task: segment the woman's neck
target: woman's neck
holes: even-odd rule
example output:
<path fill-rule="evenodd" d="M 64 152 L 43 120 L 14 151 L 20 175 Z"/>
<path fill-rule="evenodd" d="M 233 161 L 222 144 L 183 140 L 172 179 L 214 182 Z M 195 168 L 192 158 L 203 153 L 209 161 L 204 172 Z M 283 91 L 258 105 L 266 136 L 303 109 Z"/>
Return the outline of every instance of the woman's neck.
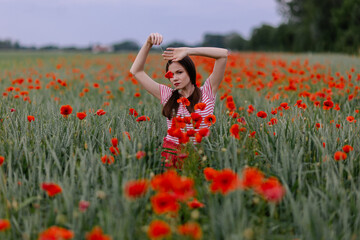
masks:
<path fill-rule="evenodd" d="M 194 92 L 195 88 L 196 87 L 192 84 L 190 84 L 184 88 L 179 90 L 180 95 L 183 97 L 187 98 Z"/>

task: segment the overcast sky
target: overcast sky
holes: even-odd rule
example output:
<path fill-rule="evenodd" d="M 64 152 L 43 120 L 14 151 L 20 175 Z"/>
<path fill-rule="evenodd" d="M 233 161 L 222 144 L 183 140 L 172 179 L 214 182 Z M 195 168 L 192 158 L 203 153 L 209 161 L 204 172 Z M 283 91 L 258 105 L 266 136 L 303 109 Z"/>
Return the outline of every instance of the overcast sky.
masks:
<path fill-rule="evenodd" d="M 141 45 L 151 32 L 158 32 L 164 35 L 164 44 L 177 40 L 190 44 L 200 43 L 205 33 L 213 33 L 226 34 L 232 32 L 236 32 L 248 39 L 253 28 L 265 23 L 277 26 L 281 21 L 275 0 L 0 0 L 0 40 L 9 39 L 18 41 L 23 45 L 28 45 L 42 46 L 50 44 L 55 44 L 61 46 L 86 46 L 97 43 L 104 44 L 110 44 L 127 40 L 134 40 Z"/>

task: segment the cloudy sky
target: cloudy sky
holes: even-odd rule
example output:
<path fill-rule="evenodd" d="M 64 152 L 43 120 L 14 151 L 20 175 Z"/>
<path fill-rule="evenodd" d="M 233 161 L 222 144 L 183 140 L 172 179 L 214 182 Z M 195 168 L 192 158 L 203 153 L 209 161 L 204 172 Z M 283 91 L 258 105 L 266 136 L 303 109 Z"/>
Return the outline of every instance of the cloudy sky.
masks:
<path fill-rule="evenodd" d="M 55 44 L 61 46 L 75 45 L 79 47 L 97 43 L 104 44 L 110 44 L 127 40 L 133 40 L 142 44 L 151 32 L 158 32 L 164 35 L 164 44 L 177 40 L 192 44 L 201 42 L 205 33 L 213 33 L 226 34 L 232 32 L 237 32 L 246 38 L 250 36 L 252 29 L 264 23 L 276 26 L 281 22 L 281 18 L 277 11 L 277 6 L 275 0 L 0 0 L 0 40 L 9 39 L 18 41 L 23 45 L 43 46 L 49 44 Z"/>

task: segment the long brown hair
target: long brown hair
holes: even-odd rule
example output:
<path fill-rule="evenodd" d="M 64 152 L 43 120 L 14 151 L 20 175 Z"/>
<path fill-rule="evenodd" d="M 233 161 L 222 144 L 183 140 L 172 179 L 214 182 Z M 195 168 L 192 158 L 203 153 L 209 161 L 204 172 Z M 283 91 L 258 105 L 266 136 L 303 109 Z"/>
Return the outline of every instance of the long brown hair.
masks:
<path fill-rule="evenodd" d="M 193 92 L 188 98 L 190 105 L 186 107 L 189 112 L 192 113 L 195 111 L 194 108 L 195 104 L 196 104 L 200 101 L 201 97 L 201 92 L 199 88 L 197 87 L 196 82 L 196 70 L 195 65 L 192 60 L 188 55 L 181 60 L 177 62 L 182 65 L 184 67 L 190 78 L 190 82 L 194 85 L 195 88 Z M 171 96 L 167 102 L 164 106 L 162 112 L 163 115 L 169 119 L 176 115 L 179 107 L 179 103 L 177 101 L 181 96 L 178 90 L 174 90 Z M 166 65 L 166 72 L 168 72 L 169 66 L 173 63 L 171 62 L 173 61 L 169 60 Z"/>

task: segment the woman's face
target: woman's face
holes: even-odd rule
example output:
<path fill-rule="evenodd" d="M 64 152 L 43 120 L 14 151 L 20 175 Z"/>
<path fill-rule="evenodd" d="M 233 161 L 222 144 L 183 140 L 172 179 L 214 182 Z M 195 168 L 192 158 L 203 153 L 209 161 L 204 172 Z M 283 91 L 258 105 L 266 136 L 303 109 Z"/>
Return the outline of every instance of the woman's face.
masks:
<path fill-rule="evenodd" d="M 169 66 L 168 70 L 172 72 L 173 74 L 173 78 L 170 78 L 170 80 L 173 85 L 177 90 L 182 89 L 189 87 L 189 83 L 191 85 L 190 77 L 185 69 L 180 63 L 176 62 L 172 62 Z"/>

